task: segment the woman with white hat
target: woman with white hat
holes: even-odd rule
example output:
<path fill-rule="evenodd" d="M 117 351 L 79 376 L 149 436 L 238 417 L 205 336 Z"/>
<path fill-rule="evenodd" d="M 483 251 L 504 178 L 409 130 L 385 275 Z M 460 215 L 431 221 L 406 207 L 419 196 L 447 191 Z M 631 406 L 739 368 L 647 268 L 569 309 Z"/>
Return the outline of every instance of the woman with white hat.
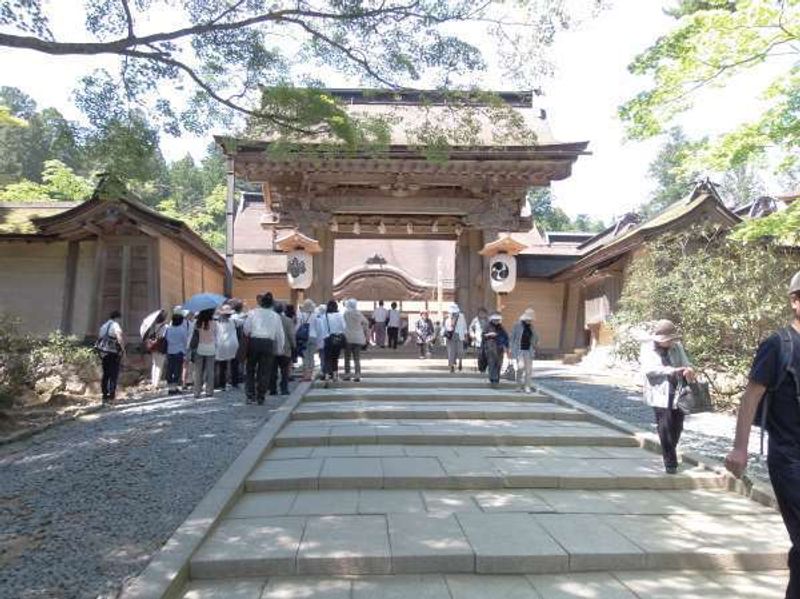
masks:
<path fill-rule="evenodd" d="M 239 371 L 236 359 L 239 347 L 239 343 L 235 321 L 231 318 L 235 312 L 232 306 L 225 304 L 218 311 L 219 318 L 216 323 L 217 331 L 216 364 L 217 378 L 215 387 L 224 390 L 228 379 L 228 372 L 230 372 L 230 380 L 232 388 L 238 388 L 239 382 Z"/>
<path fill-rule="evenodd" d="M 351 377 L 351 358 L 353 362 L 354 382 L 360 382 L 361 376 L 361 362 L 360 353 L 363 347 L 366 346 L 369 332 L 369 323 L 365 316 L 358 309 L 356 299 L 348 299 L 345 304 L 345 310 L 343 314 L 343 318 L 345 325 L 345 332 L 346 344 L 344 348 L 345 357 L 344 366 L 344 379 L 348 381 Z"/>
<path fill-rule="evenodd" d="M 487 364 L 487 369 L 490 383 L 493 387 L 499 384 L 504 358 L 508 352 L 509 344 L 509 337 L 502 325 L 502 316 L 498 313 L 494 313 L 489 316 L 487 328 L 482 331 L 482 345 L 486 354 Z"/>
<path fill-rule="evenodd" d="M 462 371 L 463 365 L 464 344 L 467 337 L 467 325 L 463 314 L 462 314 L 458 305 L 453 303 L 448 310 L 449 314 L 445 320 L 443 333 L 446 341 L 449 368 L 452 374 L 457 366 L 459 371 Z"/>
<path fill-rule="evenodd" d="M 643 379 L 644 403 L 653 407 L 659 436 L 660 438 L 665 469 L 668 474 L 676 474 L 678 467 L 677 448 L 683 428 L 684 414 L 676 404 L 676 393 L 680 383 L 693 383 L 696 379 L 696 375 L 680 342 L 681 336 L 675 324 L 669 320 L 660 320 L 656 324 L 652 337 L 641 345 L 640 360 Z"/>
<path fill-rule="evenodd" d="M 314 361 L 314 357 L 317 345 L 316 340 L 317 330 L 314 324 L 316 305 L 310 298 L 306 298 L 300 308 L 295 329 L 298 356 L 302 359 L 303 377 L 303 381 L 309 381 L 313 379 Z"/>
<path fill-rule="evenodd" d="M 518 321 L 513 327 L 511 335 L 510 348 L 512 359 L 516 362 L 517 382 L 520 391 L 531 393 L 532 364 L 539 341 L 538 335 L 533 326 L 535 315 L 533 308 L 528 308 L 523 313 Z"/>

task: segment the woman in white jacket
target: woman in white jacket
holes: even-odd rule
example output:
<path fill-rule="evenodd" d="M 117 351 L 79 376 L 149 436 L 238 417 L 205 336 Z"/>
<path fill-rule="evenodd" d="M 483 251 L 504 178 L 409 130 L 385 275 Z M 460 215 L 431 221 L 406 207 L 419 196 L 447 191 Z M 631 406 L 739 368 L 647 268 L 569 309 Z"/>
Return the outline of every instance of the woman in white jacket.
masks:
<path fill-rule="evenodd" d="M 233 308 L 226 304 L 219 311 L 219 318 L 216 323 L 217 329 L 216 363 L 217 369 L 217 375 L 216 388 L 224 390 L 226 385 L 229 371 L 230 371 L 231 387 L 238 388 L 239 382 L 239 371 L 236 361 L 239 345 L 235 320 L 231 318 L 234 312 Z"/>
<path fill-rule="evenodd" d="M 452 304 L 449 310 L 449 314 L 445 321 L 443 331 L 444 336 L 446 343 L 449 367 L 451 373 L 455 372 L 456 365 L 460 372 L 463 367 L 463 363 L 464 345 L 467 338 L 467 325 L 465 316 L 461 312 L 458 304 Z"/>
<path fill-rule="evenodd" d="M 641 345 L 640 361 L 643 377 L 644 403 L 653 407 L 659 436 L 660 438 L 665 469 L 668 474 L 675 474 L 678 468 L 677 447 L 683 430 L 684 414 L 675 404 L 677 387 L 681 383 L 691 383 L 696 381 L 696 376 L 683 347 L 679 341 L 681 337 L 674 323 L 668 320 L 662 320 L 657 323 L 652 338 Z"/>

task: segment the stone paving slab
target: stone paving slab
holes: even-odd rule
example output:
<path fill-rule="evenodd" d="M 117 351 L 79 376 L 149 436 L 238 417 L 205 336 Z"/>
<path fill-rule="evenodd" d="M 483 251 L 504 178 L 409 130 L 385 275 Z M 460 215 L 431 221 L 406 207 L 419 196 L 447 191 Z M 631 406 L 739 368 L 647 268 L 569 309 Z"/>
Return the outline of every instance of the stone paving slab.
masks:
<path fill-rule="evenodd" d="M 357 383 L 352 381 L 341 381 L 336 384 L 337 388 L 395 388 L 399 387 L 412 388 L 420 388 L 430 390 L 461 388 L 479 388 L 485 386 L 487 382 L 485 377 L 477 377 L 465 375 L 457 376 L 435 376 L 401 377 L 391 376 L 391 372 L 388 376 L 377 376 L 376 372 L 371 370 L 369 375 L 363 376 L 361 381 Z M 501 381 L 501 387 L 505 388 L 514 389 L 516 385 L 510 381 Z M 321 382 L 316 382 L 314 388 L 323 388 Z"/>
<path fill-rule="evenodd" d="M 788 577 L 787 571 L 729 572 L 668 571 L 618 571 L 607 573 L 578 573 L 543 575 L 483 575 L 467 574 L 336 577 L 277 576 L 265 578 L 189 582 L 180 599 L 354 599 L 394 598 L 399 599 L 669 599 L 776 599 L 783 596 Z"/>
<path fill-rule="evenodd" d="M 293 420 L 368 419 L 441 419 L 542 420 L 583 421 L 588 419 L 585 413 L 569 408 L 551 404 L 541 403 L 498 401 L 489 403 L 481 401 L 463 402 L 459 401 L 445 402 L 415 402 L 408 406 L 402 402 L 350 400 L 340 401 L 309 401 L 298 407 L 292 414 Z"/>
<path fill-rule="evenodd" d="M 297 554 L 297 570 L 299 574 L 391 574 L 391 558 L 386 518 L 381 516 L 327 516 L 319 518 L 309 518 L 304 535 Z"/>
<path fill-rule="evenodd" d="M 453 401 L 463 401 L 468 400 L 490 402 L 498 401 L 502 402 L 515 401 L 520 402 L 553 404 L 552 400 L 545 395 L 536 393 L 522 394 L 510 389 L 501 388 L 497 389 L 485 388 L 455 388 L 448 386 L 434 391 L 428 388 L 405 387 L 401 388 L 373 388 L 365 387 L 343 388 L 314 388 L 305 395 L 305 402 L 339 401 L 346 400 L 422 402 L 430 401 L 434 397 L 436 402 Z"/>
<path fill-rule="evenodd" d="M 433 517 L 421 514 L 393 514 L 388 517 L 389 534 L 391 543 L 392 563 L 392 572 L 396 574 L 409 573 L 467 572 L 475 572 L 475 555 L 455 516 Z"/>

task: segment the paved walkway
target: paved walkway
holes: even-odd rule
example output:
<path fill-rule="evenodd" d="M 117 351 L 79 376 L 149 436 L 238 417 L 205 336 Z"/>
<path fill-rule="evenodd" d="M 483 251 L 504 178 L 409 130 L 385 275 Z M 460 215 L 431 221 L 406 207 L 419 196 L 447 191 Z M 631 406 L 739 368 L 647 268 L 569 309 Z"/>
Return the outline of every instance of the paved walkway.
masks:
<path fill-rule="evenodd" d="M 310 391 L 276 438 L 274 447 L 249 476 L 244 493 L 193 556 L 184 599 L 374 598 L 457 599 L 512 597 L 520 599 L 592 598 L 681 598 L 780 597 L 786 582 L 785 564 L 788 541 L 779 516 L 767 508 L 724 490 L 726 479 L 713 472 L 684 465 L 676 476 L 665 475 L 659 457 L 640 448 L 633 437 L 588 419 L 581 411 L 559 405 L 543 394 L 521 395 L 509 388 L 489 389 L 481 379 L 447 374 L 441 362 L 371 360 L 361 384 Z"/>

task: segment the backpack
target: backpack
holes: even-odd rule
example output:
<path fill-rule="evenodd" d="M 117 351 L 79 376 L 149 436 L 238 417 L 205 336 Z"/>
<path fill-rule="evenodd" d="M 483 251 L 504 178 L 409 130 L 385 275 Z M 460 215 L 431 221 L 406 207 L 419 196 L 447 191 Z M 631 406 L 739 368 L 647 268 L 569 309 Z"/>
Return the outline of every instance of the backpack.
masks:
<path fill-rule="evenodd" d="M 296 332 L 296 343 L 297 351 L 300 355 L 304 354 L 307 348 L 310 337 L 310 322 L 305 322 L 300 325 Z"/>
<path fill-rule="evenodd" d="M 794 343 L 792 338 L 791 331 L 787 328 L 782 328 L 777 333 L 780 339 L 779 362 L 779 370 L 775 383 L 768 388 L 761 400 L 757 409 L 753 424 L 761 428 L 760 449 L 761 456 L 764 452 L 764 439 L 770 402 L 777 391 L 784 383 L 787 376 L 791 375 L 794 380 L 798 404 L 800 404 L 800 378 L 794 369 L 792 364 L 794 348 Z"/>

